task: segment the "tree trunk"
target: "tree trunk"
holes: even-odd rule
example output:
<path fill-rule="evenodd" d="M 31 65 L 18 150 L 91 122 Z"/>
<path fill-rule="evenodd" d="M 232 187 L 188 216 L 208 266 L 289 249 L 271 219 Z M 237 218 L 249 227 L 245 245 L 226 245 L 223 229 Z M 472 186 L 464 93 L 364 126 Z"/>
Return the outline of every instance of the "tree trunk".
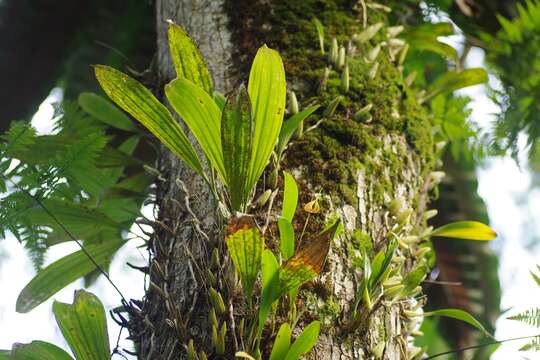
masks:
<path fill-rule="evenodd" d="M 301 232 L 306 216 L 301 205 L 319 196 L 323 205 L 321 214 L 313 216 L 306 231 L 306 239 L 321 228 L 316 228 L 332 211 L 340 215 L 346 231 L 332 242 L 323 273 L 314 281 L 303 287 L 297 302 L 298 309 L 304 311 L 297 328 L 303 327 L 308 320 L 319 319 L 323 326 L 316 346 L 306 359 L 408 359 L 416 350 L 407 343 L 419 320 L 405 316 L 404 310 L 416 310 L 417 302 L 410 294 L 398 302 L 385 298 L 376 302 L 371 310 L 361 310 L 361 324 L 351 324 L 352 309 L 362 277 L 362 269 L 357 264 L 363 252 L 373 253 L 384 248 L 399 228 L 400 245 L 396 255 L 397 271 L 404 276 L 422 260 L 416 258 L 419 242 L 407 243 L 400 238 L 422 234 L 426 225 L 422 215 L 429 197 L 431 173 L 434 161 L 434 148 L 429 119 L 402 78 L 401 70 L 386 46 L 374 61 L 359 60 L 385 38 L 383 29 L 372 41 L 358 46 L 348 39 L 367 25 L 381 21 L 388 25 L 386 12 L 366 8 L 362 1 L 332 0 L 291 1 L 287 0 L 157 0 L 158 63 L 160 87 L 174 77 L 168 50 L 165 19 L 171 19 L 184 27 L 197 43 L 213 75 L 216 89 L 227 93 L 236 79 L 246 79 L 251 61 L 258 47 L 265 43 L 279 50 L 284 60 L 289 90 L 295 91 L 303 108 L 315 101 L 325 107 L 337 96 L 341 96 L 340 104 L 333 114 L 319 115 L 305 125 L 307 129 L 321 119 L 319 126 L 291 144 L 281 168 L 293 173 L 300 185 L 300 205 L 293 225 Z M 165 150 L 159 164 L 162 176 L 157 189 L 159 217 L 151 243 L 151 282 L 143 303 L 142 311 L 131 331 L 139 350 L 139 359 L 187 359 L 188 341 L 193 338 L 195 350 L 205 352 L 209 358 L 234 358 L 234 353 L 243 349 L 238 330 L 239 319 L 244 315 L 237 289 L 226 288 L 227 279 L 232 270 L 223 243 L 223 218 L 203 181 Z M 216 356 L 210 344 L 209 313 L 212 305 L 208 293 L 208 270 L 214 273 L 227 310 L 218 320 L 227 323 L 227 348 L 225 357 Z M 327 45 L 333 36 L 346 47 L 350 59 L 350 86 L 348 90 L 341 84 L 341 70 L 328 69 L 327 54 L 322 56 L 312 17 L 317 17 L 325 26 Z M 275 334 L 266 331 L 261 346 L 263 360 L 267 358 Z M 371 119 L 354 115 L 360 108 L 372 103 Z M 214 248 L 218 249 L 222 260 L 220 269 L 210 259 Z M 270 226 L 265 240 L 271 248 L 276 228 Z"/>

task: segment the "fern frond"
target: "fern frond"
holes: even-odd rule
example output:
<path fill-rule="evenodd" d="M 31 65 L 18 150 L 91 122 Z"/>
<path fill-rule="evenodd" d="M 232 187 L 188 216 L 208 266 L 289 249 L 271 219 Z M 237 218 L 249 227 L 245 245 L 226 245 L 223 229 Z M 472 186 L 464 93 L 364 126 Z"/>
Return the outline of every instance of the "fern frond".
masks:
<path fill-rule="evenodd" d="M 540 328 L 540 308 L 533 308 L 525 311 L 521 313 L 508 317 L 508 319 L 512 320 L 519 321 L 528 325 L 529 325 Z"/>
<path fill-rule="evenodd" d="M 540 336 L 536 336 L 528 343 L 522 346 L 519 350 L 520 351 L 533 351 L 540 352 Z"/>
<path fill-rule="evenodd" d="M 0 137 L 3 142 L 2 146 L 0 149 L 0 157 L 4 157 L 9 155 L 14 152 L 26 149 L 34 143 L 36 137 L 36 133 L 35 129 L 28 125 L 22 122 L 13 122 L 9 130 L 4 134 Z"/>

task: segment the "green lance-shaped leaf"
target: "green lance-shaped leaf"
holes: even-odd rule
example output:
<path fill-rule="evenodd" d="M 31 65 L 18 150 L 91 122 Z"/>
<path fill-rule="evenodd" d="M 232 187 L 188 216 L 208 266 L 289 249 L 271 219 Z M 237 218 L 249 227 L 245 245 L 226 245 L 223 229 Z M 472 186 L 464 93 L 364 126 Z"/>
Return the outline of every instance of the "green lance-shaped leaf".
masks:
<path fill-rule="evenodd" d="M 420 265 L 406 275 L 402 282 L 404 286 L 402 293 L 405 296 L 409 294 L 418 286 L 419 286 L 424 279 L 428 270 L 427 266 L 423 265 Z"/>
<path fill-rule="evenodd" d="M 42 201 L 46 208 L 54 211 L 54 218 L 40 206 L 34 206 L 28 210 L 28 215 L 34 225 L 38 225 L 49 226 L 63 236 L 67 237 L 63 229 L 59 227 L 57 220 L 64 226 L 77 238 L 88 240 L 91 237 L 102 231 L 107 231 L 113 233 L 119 233 L 120 224 L 112 219 L 100 210 L 91 208 L 84 205 L 62 200 L 52 199 Z"/>
<path fill-rule="evenodd" d="M 397 246 L 397 241 L 392 241 L 388 246 L 387 250 L 385 251 L 383 260 L 380 263 L 379 261 L 375 262 L 377 259 L 377 255 L 373 262 L 372 273 L 370 277 L 369 284 L 369 289 L 375 288 L 384 277 L 387 271 L 389 270 L 392 259 L 394 255 L 395 250 Z"/>
<path fill-rule="evenodd" d="M 316 343 L 319 335 L 320 329 L 320 321 L 314 321 L 307 325 L 302 332 L 294 342 L 291 346 L 284 360 L 298 360 L 303 355 L 309 352 L 313 347 Z"/>
<path fill-rule="evenodd" d="M 259 229 L 254 226 L 245 225 L 226 237 L 226 243 L 234 265 L 240 276 L 246 298 L 250 299 L 257 274 L 261 266 L 263 247 L 264 249 L 264 239 Z"/>
<path fill-rule="evenodd" d="M 460 221 L 452 223 L 439 227 L 431 232 L 431 236 L 454 238 L 470 240 L 480 240 L 485 241 L 494 239 L 497 235 L 490 227 L 482 223 L 475 221 Z"/>
<path fill-rule="evenodd" d="M 6 355 L 6 359 L 15 360 L 74 360 L 71 356 L 62 349 L 52 344 L 46 342 L 40 341 L 32 341 L 30 344 L 19 345 L 11 351 Z M 0 354 L 0 359 L 3 359 L 1 355 Z"/>
<path fill-rule="evenodd" d="M 292 137 L 294 133 L 299 126 L 301 122 L 302 122 L 320 107 L 320 105 L 313 105 L 302 111 L 294 115 L 286 121 L 284 122 L 280 132 L 278 141 L 277 150 L 278 155 L 281 156 L 285 148 Z"/>
<path fill-rule="evenodd" d="M 182 129 L 165 106 L 159 102 L 151 92 L 136 80 L 110 67 L 102 65 L 95 65 L 95 72 L 96 78 L 107 95 L 119 106 L 131 115 L 144 126 L 170 150 L 201 175 L 203 175 L 202 167 L 195 150 Z"/>
<path fill-rule="evenodd" d="M 137 128 L 127 116 L 110 102 L 104 98 L 94 93 L 88 92 L 84 92 L 79 95 L 78 102 L 82 109 L 90 115 L 106 124 L 119 129 L 132 132 L 137 132 Z"/>
<path fill-rule="evenodd" d="M 23 289 L 19 295 L 16 304 L 16 311 L 20 313 L 26 313 L 45 301 L 57 292 L 69 284 L 92 271 L 96 268 L 94 263 L 80 250 L 64 257 L 51 264 L 37 274 Z M 99 244 L 89 245 L 85 247 L 86 251 L 94 260 L 98 264 L 102 266 L 110 261 L 111 254 L 117 251 L 124 243 L 116 241 Z"/>
<path fill-rule="evenodd" d="M 246 88 L 242 85 L 228 96 L 221 118 L 221 140 L 223 151 L 223 158 L 226 176 L 226 181 L 229 187 L 230 199 L 233 210 L 241 211 L 247 202 L 247 198 L 251 189 L 247 189 L 247 183 L 249 171 L 249 165 L 251 156 L 253 135 L 252 134 L 252 124 L 251 103 Z"/>
<path fill-rule="evenodd" d="M 227 99 L 226 99 L 224 95 L 218 92 L 214 91 L 213 96 L 213 98 L 216 103 L 216 104 L 221 111 L 223 111 Z"/>
<path fill-rule="evenodd" d="M 474 327 L 485 334 L 486 336 L 493 337 L 489 333 L 480 322 L 471 315 L 465 311 L 458 309 L 454 309 L 448 308 L 450 309 L 441 309 L 424 313 L 424 316 L 441 316 L 448 317 L 462 321 L 467 323 Z"/>
<path fill-rule="evenodd" d="M 279 281 L 279 265 L 277 260 L 272 251 L 265 249 L 262 256 L 262 289 L 261 300 L 258 315 L 258 336 L 260 336 L 269 313 L 273 302 L 280 296 Z"/>
<path fill-rule="evenodd" d="M 212 83 L 210 75 L 204 60 L 190 36 L 179 26 L 169 21 L 169 27 L 168 31 L 170 52 L 176 71 L 178 78 L 185 78 L 205 90 L 208 94 L 212 94 Z"/>
<path fill-rule="evenodd" d="M 278 52 L 263 45 L 258 51 L 251 68 L 248 86 L 248 91 L 252 104 L 254 118 L 253 141 L 253 145 L 248 184 L 248 189 L 252 189 L 255 185 L 265 168 L 277 141 L 281 128 L 284 114 L 286 95 L 286 87 L 285 74 L 282 60 Z"/>
<path fill-rule="evenodd" d="M 327 255 L 330 247 L 330 244 L 340 226 L 340 221 L 337 221 L 330 227 L 321 232 L 317 237 L 306 246 L 300 250 L 284 264 L 279 269 L 280 291 L 283 293 L 298 288 L 303 284 L 321 273 Z"/>
<path fill-rule="evenodd" d="M 53 305 L 53 312 L 62 333 L 74 354 L 77 360 L 102 360 L 110 358 L 110 351 L 105 310 L 100 300 L 93 294 L 82 290 L 75 292 L 74 304 L 68 304 L 55 301 Z"/>
<path fill-rule="evenodd" d="M 280 251 L 283 258 L 285 260 L 289 259 L 294 254 L 295 240 L 294 229 L 291 223 L 287 219 L 283 218 L 278 218 L 278 225 L 280 236 Z"/>
<path fill-rule="evenodd" d="M 426 100 L 442 93 L 451 92 L 463 88 L 488 82 L 487 72 L 481 68 L 471 68 L 460 71 L 450 71 L 445 73 L 436 79 L 430 87 L 430 90 L 425 98 Z"/>
<path fill-rule="evenodd" d="M 209 161 L 224 181 L 226 178 L 223 160 L 221 137 L 221 113 L 218 106 L 210 95 L 187 79 L 183 78 L 178 78 L 165 86 L 165 92 L 167 97 L 175 111 L 180 115 L 195 137 Z"/>
<path fill-rule="evenodd" d="M 270 356 L 269 360 L 281 360 L 286 357 L 289 350 L 292 332 L 289 323 L 283 323 L 280 327 L 275 339 Z"/>
<path fill-rule="evenodd" d="M 287 220 L 291 223 L 295 214 L 298 200 L 298 187 L 295 180 L 293 176 L 287 172 L 283 171 L 284 179 L 284 190 L 283 199 L 282 212 L 281 216 Z"/>

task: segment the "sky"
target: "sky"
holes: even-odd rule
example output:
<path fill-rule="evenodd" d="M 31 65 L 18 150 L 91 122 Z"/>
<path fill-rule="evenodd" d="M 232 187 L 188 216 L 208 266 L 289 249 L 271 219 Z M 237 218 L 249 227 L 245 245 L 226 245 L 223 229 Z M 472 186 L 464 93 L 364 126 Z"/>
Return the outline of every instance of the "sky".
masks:
<path fill-rule="evenodd" d="M 540 246 L 530 248 L 529 244 L 534 237 L 540 235 L 540 221 L 536 221 L 540 214 L 540 190 L 531 189 L 532 177 L 526 166 L 526 157 L 522 151 L 520 160 L 521 166 L 508 157 L 487 159 L 478 170 L 479 192 L 487 206 L 491 225 L 500 236 L 492 242 L 492 247 L 500 257 L 499 273 L 503 291 L 501 308 L 509 311 L 498 320 L 496 338 L 500 340 L 520 336 L 536 334 L 535 329 L 514 321 L 506 320 L 507 316 L 535 306 L 539 306 L 540 290 L 534 283 L 529 273 L 540 261 Z M 35 274 L 32 264 L 21 245 L 12 236 L 0 241 L 0 282 L 2 290 L 0 297 L 0 349 L 9 349 L 14 342 L 26 343 L 37 339 L 51 342 L 68 349 L 55 323 L 52 313 L 52 299 L 42 304 L 28 314 L 15 313 L 15 302 L 19 293 Z M 146 260 L 143 252 L 137 248 L 142 242 L 130 241 L 117 254 L 112 264 L 110 275 L 126 298 L 141 298 L 144 294 L 142 273 L 127 268 L 126 262 L 143 266 Z M 498 110 L 487 95 L 485 86 L 481 85 L 459 91 L 474 98 L 471 106 L 473 119 L 484 129 L 489 129 L 495 119 L 494 115 Z M 53 89 L 50 96 L 41 105 L 32 122 L 39 132 L 45 133 L 52 130 L 51 120 L 53 112 L 52 103 L 61 99 L 61 89 Z M 530 359 L 540 359 L 540 355 L 531 353 L 521 353 L 517 351 L 524 341 L 516 341 L 503 344 L 492 357 L 492 360 L 520 359 L 524 354 Z M 102 277 L 88 290 L 98 294 L 108 311 L 119 304 L 119 297 Z M 76 244 L 64 243 L 50 248 L 46 263 L 52 262 L 68 253 L 78 250 Z M 78 281 L 56 294 L 53 298 L 59 301 L 72 303 L 74 290 L 82 288 L 82 281 Z M 467 67 L 483 66 L 483 52 L 478 49 L 473 49 L 467 59 Z M 109 317 L 108 322 L 112 348 L 116 344 L 119 328 Z M 459 36 L 445 39 L 459 49 Z M 497 88 L 496 78 L 490 77 L 490 85 Z M 120 344 L 130 348 L 129 342 L 123 340 Z M 145 208 L 147 215 L 150 210 Z"/>

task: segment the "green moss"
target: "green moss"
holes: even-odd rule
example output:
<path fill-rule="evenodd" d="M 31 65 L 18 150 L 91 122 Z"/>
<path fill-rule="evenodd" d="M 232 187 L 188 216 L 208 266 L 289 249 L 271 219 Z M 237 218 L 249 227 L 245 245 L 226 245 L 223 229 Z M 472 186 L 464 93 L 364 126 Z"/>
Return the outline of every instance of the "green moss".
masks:
<path fill-rule="evenodd" d="M 247 68 L 258 46 L 264 43 L 279 50 L 284 60 L 289 87 L 295 90 L 302 105 L 316 100 L 324 107 L 337 96 L 342 96 L 342 101 L 333 117 L 324 120 L 320 127 L 295 144 L 290 150 L 283 168 L 305 166 L 308 170 L 306 174 L 315 186 L 354 206 L 357 205 L 356 188 L 356 172 L 361 165 L 370 177 L 375 178 L 375 201 L 383 202 L 385 193 L 393 194 L 392 180 L 402 175 L 405 164 L 401 160 L 405 155 L 383 150 L 382 136 L 393 133 L 405 136 L 410 145 L 427 164 L 433 163 L 433 141 L 430 122 L 422 106 L 418 104 L 404 83 L 398 68 L 389 58 L 384 47 L 377 59 L 380 68 L 373 80 L 367 75 L 372 65 L 362 59 L 376 43 L 385 40 L 385 33 L 381 30 L 373 41 L 364 44 L 356 50 L 359 55 L 349 60 L 350 76 L 350 89 L 345 95 L 341 89 L 340 71 L 331 70 L 324 93 L 319 92 L 320 84 L 327 61 L 327 56 L 320 53 L 315 28 L 311 20 L 316 17 L 324 24 L 327 46 L 335 36 L 340 44 L 347 44 L 351 35 L 362 30 L 357 11 L 357 1 L 348 0 L 265 1 L 229 0 L 226 7 L 235 15 L 241 8 L 244 15 L 239 22 L 234 22 L 233 40 L 238 46 L 234 57 L 242 74 L 248 74 Z M 359 123 L 354 120 L 354 113 L 371 102 L 373 106 L 371 113 L 373 120 L 370 124 Z M 369 15 L 370 23 L 386 21 L 384 13 L 371 11 Z M 311 123 L 320 119 L 313 115 Z M 233 15 L 232 22 L 239 17 Z"/>
<path fill-rule="evenodd" d="M 309 0 L 299 1 L 277 0 L 227 0 L 226 4 L 232 16 L 233 42 L 237 45 L 234 57 L 240 77 L 245 77 L 252 58 L 258 47 L 264 43 L 279 50 L 284 60 L 289 89 L 295 91 L 302 107 L 317 102 L 323 108 L 310 118 L 303 128 L 308 128 L 320 120 L 325 107 L 338 96 L 342 96 L 342 101 L 332 116 L 325 118 L 317 128 L 293 143 L 281 165 L 282 169 L 303 168 L 305 180 L 319 191 L 332 196 L 338 206 L 343 202 L 357 207 L 357 171 L 362 170 L 372 188 L 373 206 L 385 206 L 385 198 L 395 195 L 395 184 L 405 181 L 403 174 L 408 172 L 409 161 L 403 161 L 413 152 L 414 159 L 422 162 L 422 168 L 426 173 L 432 169 L 435 161 L 431 119 L 403 81 L 399 68 L 390 59 L 384 46 L 378 57 L 379 67 L 375 77 L 371 78 L 367 75 L 373 65 L 362 59 L 372 48 L 385 39 L 383 31 L 379 32 L 374 39 L 358 48 L 356 56 L 349 60 L 350 84 L 349 91 L 344 93 L 341 87 L 341 71 L 332 69 L 321 92 L 321 82 L 325 68 L 328 64 L 327 56 L 320 53 L 318 39 L 312 20 L 315 16 L 324 24 L 327 48 L 333 36 L 337 38 L 340 45 L 347 44 L 351 36 L 361 30 L 356 0 Z M 305 297 L 311 317 L 340 319 L 340 309 L 331 297 L 327 297 L 321 306 L 321 298 L 313 291 L 305 291 Z M 351 249 L 371 252 L 373 244 L 366 234 L 358 231 L 352 234 Z M 368 104 L 373 104 L 371 112 L 372 119 L 369 123 L 355 120 L 354 114 Z M 387 20 L 382 12 L 370 11 L 369 23 Z M 408 146 L 396 146 L 384 143 L 389 137 L 405 139 Z M 302 186 L 300 196 L 300 203 L 309 201 L 312 190 Z M 384 328 L 379 328 L 378 335 L 384 337 Z M 364 325 L 369 327 L 369 317 Z"/>

